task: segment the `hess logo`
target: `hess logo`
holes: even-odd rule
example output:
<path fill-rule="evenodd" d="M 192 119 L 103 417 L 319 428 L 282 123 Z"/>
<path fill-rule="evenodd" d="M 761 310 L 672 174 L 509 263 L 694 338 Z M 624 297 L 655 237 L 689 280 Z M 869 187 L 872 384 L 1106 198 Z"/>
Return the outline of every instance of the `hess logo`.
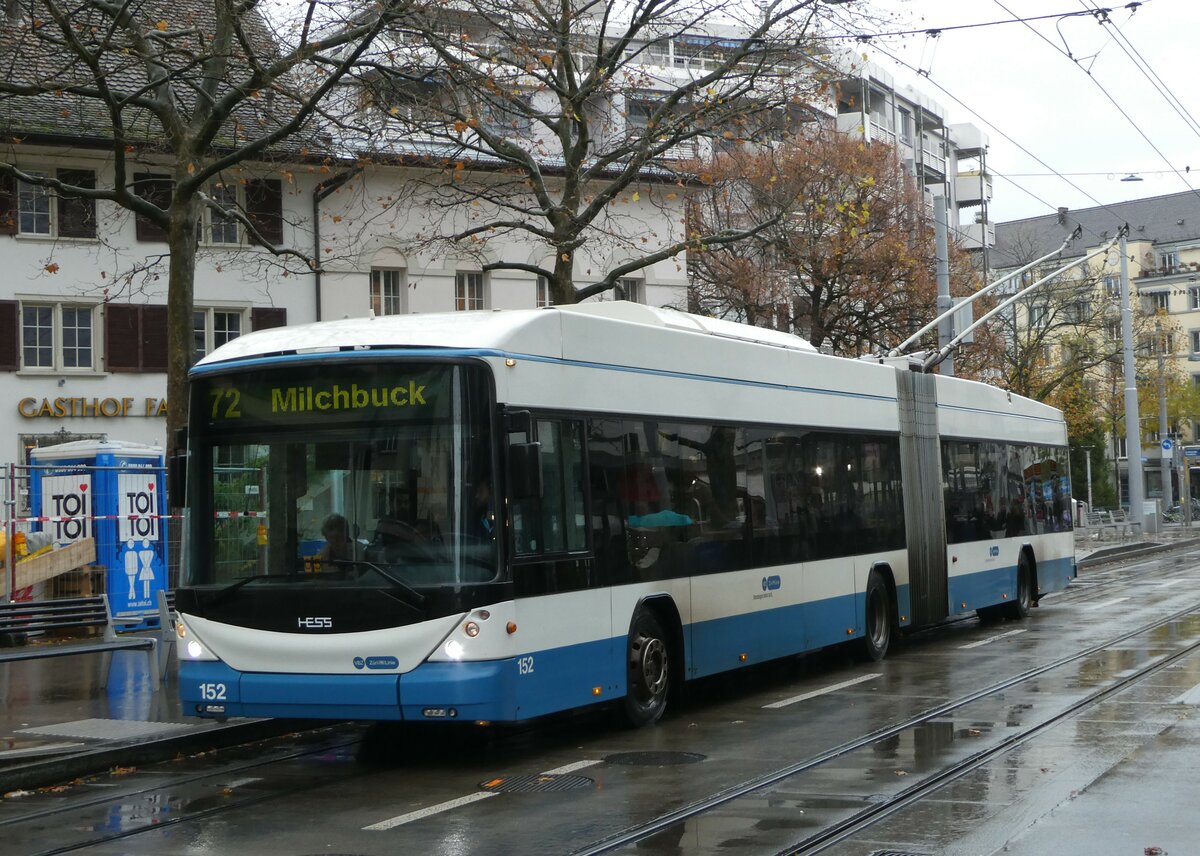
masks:
<path fill-rule="evenodd" d="M 298 617 L 298 628 L 311 630 L 318 629 L 332 629 L 332 617 Z"/>

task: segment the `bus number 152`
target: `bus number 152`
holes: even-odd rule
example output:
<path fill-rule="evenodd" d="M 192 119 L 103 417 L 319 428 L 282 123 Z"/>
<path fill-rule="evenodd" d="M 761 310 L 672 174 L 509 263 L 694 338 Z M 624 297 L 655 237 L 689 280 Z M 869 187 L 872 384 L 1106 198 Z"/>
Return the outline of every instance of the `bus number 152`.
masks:
<path fill-rule="evenodd" d="M 533 656 L 519 657 L 517 662 L 519 674 L 524 675 L 534 673 L 534 660 Z"/>

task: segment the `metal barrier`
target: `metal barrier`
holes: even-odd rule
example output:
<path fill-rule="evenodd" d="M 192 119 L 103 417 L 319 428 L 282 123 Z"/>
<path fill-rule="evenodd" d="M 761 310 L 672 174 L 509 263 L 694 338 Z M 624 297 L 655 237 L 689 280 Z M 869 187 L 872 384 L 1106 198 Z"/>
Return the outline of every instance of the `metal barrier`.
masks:
<path fill-rule="evenodd" d="M 102 466 L 56 461 L 43 464 L 9 464 L 4 467 L 0 528 L 5 540 L 0 556 L 0 603 L 107 595 L 114 615 L 123 619 L 137 613 L 157 621 L 156 590 L 173 588 L 178 582 L 181 516 L 167 513 L 165 468 L 145 465 Z"/>

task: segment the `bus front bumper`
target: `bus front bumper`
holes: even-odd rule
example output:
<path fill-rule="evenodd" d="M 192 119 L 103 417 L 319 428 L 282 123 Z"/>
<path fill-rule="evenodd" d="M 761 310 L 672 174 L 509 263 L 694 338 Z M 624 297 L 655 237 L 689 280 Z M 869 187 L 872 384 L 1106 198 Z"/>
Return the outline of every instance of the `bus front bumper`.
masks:
<path fill-rule="evenodd" d="M 392 720 L 436 722 L 455 721 L 511 721 L 518 718 L 515 679 L 517 668 L 515 659 L 478 662 L 424 663 L 406 674 L 304 674 L 240 672 L 219 661 L 186 661 L 181 664 L 179 676 L 181 700 L 184 714 L 208 718 L 255 717 L 321 719 Z"/>

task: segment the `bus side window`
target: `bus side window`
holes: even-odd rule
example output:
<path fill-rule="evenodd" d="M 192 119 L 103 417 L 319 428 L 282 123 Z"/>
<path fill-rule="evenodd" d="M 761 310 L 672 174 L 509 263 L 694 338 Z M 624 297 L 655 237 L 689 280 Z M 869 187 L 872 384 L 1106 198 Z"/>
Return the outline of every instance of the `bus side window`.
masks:
<path fill-rule="evenodd" d="M 543 496 L 514 501 L 512 517 L 515 551 L 518 555 L 529 556 L 583 551 L 587 549 L 587 524 L 584 499 L 583 428 L 579 420 L 553 420 L 539 419 L 536 423 L 536 439 L 540 446 L 543 481 Z"/>

